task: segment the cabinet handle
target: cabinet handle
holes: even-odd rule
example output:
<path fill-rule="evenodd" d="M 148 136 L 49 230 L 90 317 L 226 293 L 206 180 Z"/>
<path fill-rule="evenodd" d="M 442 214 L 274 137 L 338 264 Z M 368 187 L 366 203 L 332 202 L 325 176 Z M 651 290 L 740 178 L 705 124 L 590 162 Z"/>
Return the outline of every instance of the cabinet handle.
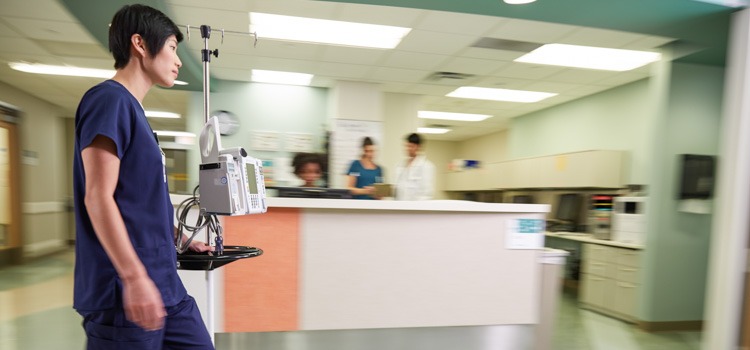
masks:
<path fill-rule="evenodd" d="M 637 271 L 637 269 L 631 268 L 620 268 L 621 271 L 625 271 L 632 272 Z"/>
<path fill-rule="evenodd" d="M 622 283 L 618 283 L 618 286 L 625 288 L 632 288 L 630 289 L 636 288 L 636 286 L 629 284 Z"/>

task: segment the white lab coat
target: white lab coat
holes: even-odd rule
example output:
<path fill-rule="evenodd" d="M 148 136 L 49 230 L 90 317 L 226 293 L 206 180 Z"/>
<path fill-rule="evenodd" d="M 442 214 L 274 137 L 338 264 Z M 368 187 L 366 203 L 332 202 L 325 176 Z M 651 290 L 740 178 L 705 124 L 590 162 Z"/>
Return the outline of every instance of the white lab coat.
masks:
<path fill-rule="evenodd" d="M 396 175 L 396 200 L 427 200 L 432 199 L 434 190 L 435 166 L 423 155 L 421 154 L 416 156 L 409 166 L 407 166 L 408 160 L 404 160 L 397 168 Z"/>

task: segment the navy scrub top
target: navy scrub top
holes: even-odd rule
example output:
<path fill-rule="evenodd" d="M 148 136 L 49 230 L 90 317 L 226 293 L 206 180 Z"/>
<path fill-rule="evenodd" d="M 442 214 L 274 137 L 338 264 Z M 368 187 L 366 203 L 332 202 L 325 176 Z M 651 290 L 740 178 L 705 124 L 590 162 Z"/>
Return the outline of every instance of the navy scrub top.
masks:
<path fill-rule="evenodd" d="M 76 127 L 74 159 L 74 193 L 76 225 L 76 256 L 74 286 L 74 309 L 81 311 L 96 311 L 122 307 L 122 285 L 114 267 L 95 234 L 85 206 L 85 175 L 80 152 L 92 143 L 97 134 L 111 139 L 115 144 L 120 163 L 119 177 L 114 196 L 132 244 L 150 276 L 160 291 L 165 306 L 177 305 L 187 294 L 176 270 L 176 252 L 173 239 L 173 207 L 170 200 L 163 154 L 160 149 L 140 103 L 125 87 L 113 80 L 107 80 L 90 89 L 83 97 L 76 113 Z"/>

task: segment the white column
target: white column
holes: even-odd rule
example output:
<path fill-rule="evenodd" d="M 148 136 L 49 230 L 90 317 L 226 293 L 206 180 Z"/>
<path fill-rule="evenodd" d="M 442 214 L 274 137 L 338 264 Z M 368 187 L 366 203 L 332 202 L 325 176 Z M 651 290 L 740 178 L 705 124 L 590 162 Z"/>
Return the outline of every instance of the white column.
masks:
<path fill-rule="evenodd" d="M 743 283 L 747 260 L 748 233 L 749 225 L 747 211 L 750 206 L 750 99 L 750 64 L 750 10 L 746 9 L 733 14 L 730 35 L 730 42 L 725 77 L 724 106 L 718 175 L 716 206 L 713 222 L 705 322 L 702 349 L 737 349 L 739 344 L 742 304 Z"/>

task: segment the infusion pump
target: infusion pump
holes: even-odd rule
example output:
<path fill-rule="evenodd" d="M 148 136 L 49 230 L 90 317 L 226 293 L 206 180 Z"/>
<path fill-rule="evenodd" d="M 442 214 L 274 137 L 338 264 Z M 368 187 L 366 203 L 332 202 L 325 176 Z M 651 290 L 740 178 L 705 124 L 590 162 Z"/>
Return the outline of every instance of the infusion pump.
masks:
<path fill-rule="evenodd" d="M 265 187 L 261 160 L 248 156 L 246 151 L 241 146 L 222 150 L 217 117 L 211 117 L 200 134 L 201 163 L 199 173 L 199 180 L 200 208 L 202 214 L 231 215 L 229 216 L 263 213 L 267 211 Z"/>

